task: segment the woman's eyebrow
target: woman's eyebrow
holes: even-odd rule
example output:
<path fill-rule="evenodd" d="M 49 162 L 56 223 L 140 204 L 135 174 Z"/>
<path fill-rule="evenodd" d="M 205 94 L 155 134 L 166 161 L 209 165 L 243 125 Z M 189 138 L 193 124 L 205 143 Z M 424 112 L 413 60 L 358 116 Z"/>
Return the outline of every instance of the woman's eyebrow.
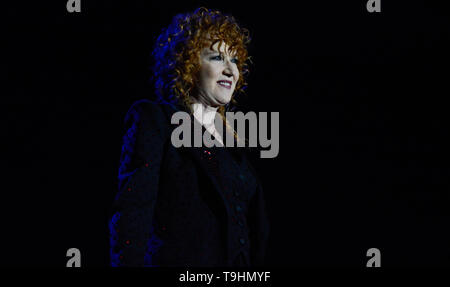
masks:
<path fill-rule="evenodd" d="M 213 54 L 217 53 L 222 54 L 221 52 L 212 50 L 208 50 L 204 53 L 209 54 Z"/>
<path fill-rule="evenodd" d="M 205 52 L 207 55 L 214 54 L 218 54 L 222 55 L 225 53 L 221 52 L 212 50 L 209 50 Z M 237 58 L 237 55 L 235 54 L 231 54 L 233 55 L 229 55 L 230 57 Z"/>

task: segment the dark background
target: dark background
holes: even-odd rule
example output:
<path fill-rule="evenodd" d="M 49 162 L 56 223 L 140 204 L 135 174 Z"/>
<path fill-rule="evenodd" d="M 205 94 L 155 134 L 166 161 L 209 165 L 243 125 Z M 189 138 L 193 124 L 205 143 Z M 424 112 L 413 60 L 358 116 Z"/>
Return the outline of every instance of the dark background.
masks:
<path fill-rule="evenodd" d="M 65 267 L 67 249 L 74 247 L 81 249 L 82 267 L 107 267 L 109 258 L 108 210 L 117 189 L 118 167 L 123 133 L 122 122 L 131 103 L 140 98 L 152 98 L 152 86 L 149 82 L 150 52 L 156 37 L 177 13 L 191 11 L 200 6 L 219 9 L 234 16 L 251 31 L 252 41 L 249 49 L 253 59 L 249 80 L 248 97 L 242 100 L 243 108 L 255 111 L 280 112 L 280 154 L 274 159 L 252 158 L 264 185 L 272 228 L 268 265 L 284 267 L 364 267 L 367 261 L 366 250 L 372 247 L 380 248 L 382 267 L 450 267 L 449 204 L 449 137 L 448 90 L 449 46 L 444 40 L 450 35 L 446 8 L 422 1 L 382 1 L 382 13 L 367 13 L 365 1 L 296 1 L 296 5 L 274 1 L 250 5 L 240 1 L 177 3 L 170 1 L 82 1 L 82 13 L 66 12 L 66 2 L 20 1 L 2 8 L 6 35 L 2 44 L 6 49 L 3 55 L 1 105 L 3 149 L 2 156 L 2 208 L 1 265 L 14 266 Z"/>

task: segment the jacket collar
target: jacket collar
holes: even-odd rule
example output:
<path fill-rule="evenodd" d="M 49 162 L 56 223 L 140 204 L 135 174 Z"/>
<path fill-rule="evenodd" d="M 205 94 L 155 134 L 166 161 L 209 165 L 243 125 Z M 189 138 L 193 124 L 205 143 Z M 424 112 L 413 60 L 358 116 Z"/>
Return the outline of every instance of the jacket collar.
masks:
<path fill-rule="evenodd" d="M 211 171 L 207 166 L 203 158 L 202 154 L 206 148 L 202 147 L 201 148 L 193 147 L 182 147 L 178 148 L 189 153 L 198 165 L 208 177 L 211 182 L 215 188 L 219 191 L 223 191 L 223 187 L 219 183 Z M 167 117 L 168 122 L 171 123 L 171 118 L 174 113 L 178 111 L 183 111 L 189 113 L 191 117 L 191 122 L 195 121 L 193 115 L 182 106 L 177 104 L 167 103 L 167 102 L 162 104 L 162 108 Z M 170 130 L 172 131 L 175 126 L 168 124 L 172 126 Z M 219 192 L 222 197 L 223 197 L 223 192 Z"/>

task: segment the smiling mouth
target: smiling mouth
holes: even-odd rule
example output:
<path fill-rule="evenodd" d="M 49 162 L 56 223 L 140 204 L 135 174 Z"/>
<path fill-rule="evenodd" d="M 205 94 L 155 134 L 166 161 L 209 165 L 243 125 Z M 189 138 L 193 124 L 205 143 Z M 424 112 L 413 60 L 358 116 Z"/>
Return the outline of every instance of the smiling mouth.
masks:
<path fill-rule="evenodd" d="M 228 89 L 231 89 L 231 85 L 232 85 L 231 81 L 218 81 L 217 83 L 221 86 Z"/>

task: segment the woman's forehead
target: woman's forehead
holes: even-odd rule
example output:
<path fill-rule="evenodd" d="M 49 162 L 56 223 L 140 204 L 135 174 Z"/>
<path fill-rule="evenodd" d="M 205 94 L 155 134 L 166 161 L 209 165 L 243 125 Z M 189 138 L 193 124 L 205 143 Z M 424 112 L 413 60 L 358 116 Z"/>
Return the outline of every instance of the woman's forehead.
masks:
<path fill-rule="evenodd" d="M 203 51 L 206 52 L 219 52 L 233 55 L 237 54 L 235 50 L 231 51 L 229 50 L 230 46 L 225 42 L 222 40 L 218 40 L 214 41 L 209 42 L 209 44 L 204 47 Z"/>

